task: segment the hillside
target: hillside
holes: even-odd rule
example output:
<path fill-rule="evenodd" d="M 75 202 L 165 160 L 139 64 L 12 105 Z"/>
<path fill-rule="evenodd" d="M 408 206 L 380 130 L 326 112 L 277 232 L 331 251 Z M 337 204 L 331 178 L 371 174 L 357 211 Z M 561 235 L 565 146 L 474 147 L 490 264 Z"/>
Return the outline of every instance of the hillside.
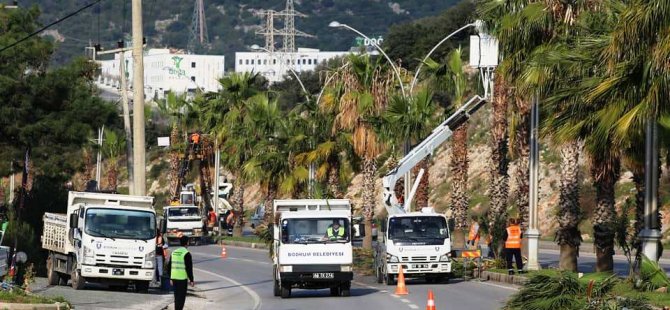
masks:
<path fill-rule="evenodd" d="M 354 44 L 355 35 L 341 31 L 333 31 L 327 25 L 334 20 L 351 25 L 370 36 L 384 36 L 391 25 L 437 14 L 455 4 L 457 0 L 436 1 L 393 0 L 295 0 L 295 9 L 308 17 L 295 19 L 296 29 L 316 36 L 316 38 L 297 38 L 296 45 L 329 50 L 347 50 Z M 54 63 L 62 63 L 82 53 L 85 45 L 98 42 L 105 48 L 114 48 L 123 33 L 130 34 L 131 18 L 131 0 L 103 0 L 99 4 L 56 26 L 48 33 L 59 43 Z M 205 0 L 205 12 L 211 47 L 197 51 L 208 54 L 225 54 L 230 69 L 235 51 L 243 51 L 253 44 L 263 44 L 264 39 L 254 34 L 263 21 L 253 14 L 261 9 L 280 11 L 285 8 L 285 0 Z M 155 47 L 187 48 L 195 1 L 175 0 L 144 0 L 143 4 L 145 36 L 149 45 Z M 22 0 L 21 6 L 38 5 L 42 11 L 41 22 L 45 24 L 56 20 L 91 1 L 85 0 Z M 274 28 L 283 28 L 283 22 L 276 19 Z M 281 38 L 276 38 L 277 48 L 281 46 Z"/>

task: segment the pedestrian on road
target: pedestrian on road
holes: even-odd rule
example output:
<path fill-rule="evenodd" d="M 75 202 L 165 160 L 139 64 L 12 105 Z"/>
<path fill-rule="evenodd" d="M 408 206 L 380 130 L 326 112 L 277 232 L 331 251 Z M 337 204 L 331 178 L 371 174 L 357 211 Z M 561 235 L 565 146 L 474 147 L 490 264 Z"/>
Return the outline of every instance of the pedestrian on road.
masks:
<path fill-rule="evenodd" d="M 479 223 L 477 222 L 477 218 L 476 216 L 472 216 L 471 220 L 471 224 L 466 245 L 471 246 L 469 247 L 475 248 L 478 244 L 480 240 Z"/>
<path fill-rule="evenodd" d="M 156 231 L 156 243 L 155 254 L 156 272 L 157 270 L 156 276 L 158 283 L 161 283 L 162 278 L 166 259 L 167 259 L 166 252 L 168 245 L 165 241 L 161 232 L 159 228 Z"/>
<path fill-rule="evenodd" d="M 512 263 L 512 258 L 514 258 L 519 273 L 522 273 L 523 264 L 521 256 L 521 242 L 522 234 L 518 219 L 513 218 L 509 220 L 509 224 L 505 231 L 503 235 L 503 239 L 505 242 L 505 253 L 507 266 L 509 275 L 513 275 L 514 271 Z"/>
<path fill-rule="evenodd" d="M 179 240 L 181 247 L 173 251 L 168 267 L 171 272 L 171 283 L 174 288 L 175 310 L 183 310 L 186 298 L 188 283 L 192 288 L 194 284 L 192 257 L 187 248 L 188 242 L 189 240 L 187 236 L 181 236 Z"/>

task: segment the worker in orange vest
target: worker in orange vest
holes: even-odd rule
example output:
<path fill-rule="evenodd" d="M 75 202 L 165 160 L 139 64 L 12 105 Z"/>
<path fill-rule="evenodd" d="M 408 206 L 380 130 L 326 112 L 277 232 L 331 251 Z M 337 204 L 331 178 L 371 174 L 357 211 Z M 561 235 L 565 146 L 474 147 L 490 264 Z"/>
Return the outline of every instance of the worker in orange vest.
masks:
<path fill-rule="evenodd" d="M 512 266 L 512 258 L 514 258 L 519 273 L 522 273 L 523 263 L 521 259 L 521 246 L 522 232 L 519 223 L 518 219 L 514 218 L 509 220 L 509 224 L 505 231 L 503 235 L 503 239 L 505 242 L 505 253 L 508 272 L 510 275 L 514 275 L 514 270 Z"/>
<path fill-rule="evenodd" d="M 475 215 L 474 217 L 473 215 L 467 241 L 466 244 L 467 245 L 473 248 L 476 248 L 480 240 L 479 224 Z"/>

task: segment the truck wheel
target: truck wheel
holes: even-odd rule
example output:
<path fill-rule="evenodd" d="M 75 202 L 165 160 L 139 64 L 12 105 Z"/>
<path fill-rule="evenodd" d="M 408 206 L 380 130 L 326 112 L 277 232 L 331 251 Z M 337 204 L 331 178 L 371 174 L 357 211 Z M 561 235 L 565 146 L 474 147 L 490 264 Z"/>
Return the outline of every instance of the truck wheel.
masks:
<path fill-rule="evenodd" d="M 81 276 L 81 274 L 79 270 L 75 269 L 72 274 L 71 278 L 72 286 L 75 290 L 82 290 L 85 286 L 86 282 L 85 278 Z"/>
<path fill-rule="evenodd" d="M 383 283 L 383 275 L 381 271 L 381 267 L 377 267 L 379 268 L 375 268 L 376 280 L 379 284 Z"/>
<path fill-rule="evenodd" d="M 274 287 L 273 292 L 275 297 L 277 297 L 281 295 L 281 289 L 279 283 L 279 281 L 275 280 L 274 281 Z"/>
<path fill-rule="evenodd" d="M 135 288 L 136 292 L 141 293 L 148 293 L 149 289 L 150 283 L 149 281 L 139 281 L 135 283 Z"/>
<path fill-rule="evenodd" d="M 291 288 L 286 285 L 281 285 L 281 298 L 289 298 L 291 295 Z"/>
<path fill-rule="evenodd" d="M 60 275 L 59 280 L 59 281 L 58 285 L 62 286 L 66 286 L 68 282 L 68 276 L 64 275 Z"/>
<path fill-rule="evenodd" d="M 345 282 L 347 283 L 342 284 L 339 289 L 341 297 L 349 297 L 350 295 L 350 291 L 351 283 L 349 282 Z"/>
<path fill-rule="evenodd" d="M 395 276 L 392 274 L 387 274 L 385 278 L 385 281 L 387 285 L 395 285 Z"/>
<path fill-rule="evenodd" d="M 338 287 L 331 287 L 330 290 L 330 295 L 333 296 L 339 296 L 340 294 L 340 288 Z"/>
<path fill-rule="evenodd" d="M 54 258 L 50 256 L 47 262 L 47 276 L 48 284 L 53 286 L 58 285 L 61 283 L 61 278 L 59 274 L 54 270 Z"/>

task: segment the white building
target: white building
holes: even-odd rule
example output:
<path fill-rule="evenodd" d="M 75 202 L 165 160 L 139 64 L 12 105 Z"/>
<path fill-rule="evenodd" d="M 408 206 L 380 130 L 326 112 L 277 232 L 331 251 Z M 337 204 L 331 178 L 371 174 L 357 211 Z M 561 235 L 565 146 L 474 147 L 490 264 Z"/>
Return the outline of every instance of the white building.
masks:
<path fill-rule="evenodd" d="M 194 55 L 171 49 L 149 49 L 144 56 L 144 71 L 145 95 L 149 98 L 157 97 L 162 99 L 169 90 L 178 93 L 191 93 L 199 89 L 207 92 L 220 90 L 220 85 L 218 80 L 224 76 L 225 70 L 225 56 L 211 55 Z M 116 54 L 114 60 L 98 61 L 101 67 L 101 75 L 98 82 L 113 87 L 120 87 L 120 55 Z M 129 50 L 124 55 L 129 88 L 133 86 L 133 63 L 132 54 Z"/>
<path fill-rule="evenodd" d="M 352 52 L 325 52 L 317 49 L 300 48 L 294 53 L 283 53 L 279 52 L 269 53 L 265 51 L 255 52 L 235 52 L 235 72 L 253 72 L 261 74 L 268 79 L 271 83 L 284 80 L 285 75 L 290 74 L 289 68 L 291 68 L 296 72 L 308 71 L 313 70 L 321 63 L 337 57 L 346 55 Z"/>

